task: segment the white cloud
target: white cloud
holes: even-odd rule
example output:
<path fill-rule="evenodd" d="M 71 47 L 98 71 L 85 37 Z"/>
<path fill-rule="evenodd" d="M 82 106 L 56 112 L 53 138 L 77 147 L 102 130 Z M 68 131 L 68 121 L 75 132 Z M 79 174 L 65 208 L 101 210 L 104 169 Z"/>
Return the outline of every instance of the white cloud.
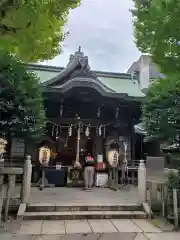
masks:
<path fill-rule="evenodd" d="M 75 52 L 80 44 L 83 51 L 89 58 L 91 68 L 95 70 L 118 72 L 124 72 L 132 63 L 134 61 L 138 59 L 140 54 L 137 49 L 133 41 L 132 26 L 132 17 L 129 9 L 132 8 L 132 0 L 82 0 L 81 6 L 71 11 L 66 28 L 71 32 L 63 44 L 63 53 L 52 60 L 45 63 L 49 65 L 62 66 L 66 66 L 69 59 L 69 55 Z"/>

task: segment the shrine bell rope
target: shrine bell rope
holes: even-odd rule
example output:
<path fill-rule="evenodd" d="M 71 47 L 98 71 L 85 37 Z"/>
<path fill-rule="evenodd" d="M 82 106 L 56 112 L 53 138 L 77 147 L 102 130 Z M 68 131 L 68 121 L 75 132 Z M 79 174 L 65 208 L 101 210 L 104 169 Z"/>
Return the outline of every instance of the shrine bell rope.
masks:
<path fill-rule="evenodd" d="M 68 126 L 63 125 L 59 125 L 54 123 L 49 120 L 48 122 L 51 124 L 52 124 L 52 136 L 54 136 L 54 132 L 56 136 L 57 135 L 60 133 L 62 128 L 66 128 L 69 129 L 69 133 L 73 130 L 70 130 L 74 127 L 76 127 L 76 128 L 80 126 L 81 127 L 86 127 L 86 129 L 85 133 L 88 133 L 85 135 L 89 135 L 90 134 L 89 129 L 94 128 L 98 129 L 99 133 L 99 135 L 103 134 L 101 133 L 101 129 L 104 129 L 104 135 L 105 133 L 105 128 L 108 126 L 113 124 L 114 122 L 114 121 L 110 123 L 106 124 L 102 124 L 94 126 L 89 124 L 84 124 L 81 122 L 82 123 L 71 124 Z M 70 133 L 69 135 L 71 135 Z"/>
<path fill-rule="evenodd" d="M 115 122 L 113 122 L 106 124 L 102 124 L 94 126 L 93 126 L 89 124 L 84 124 L 80 123 L 81 126 L 93 128 L 101 127 L 105 127 L 113 124 Z M 59 125 L 54 123 L 50 121 L 47 121 L 53 125 L 53 126 L 58 127 L 65 128 L 69 128 L 69 126 L 75 127 L 79 126 L 79 123 L 73 124 L 68 125 L 70 126 L 63 125 Z"/>

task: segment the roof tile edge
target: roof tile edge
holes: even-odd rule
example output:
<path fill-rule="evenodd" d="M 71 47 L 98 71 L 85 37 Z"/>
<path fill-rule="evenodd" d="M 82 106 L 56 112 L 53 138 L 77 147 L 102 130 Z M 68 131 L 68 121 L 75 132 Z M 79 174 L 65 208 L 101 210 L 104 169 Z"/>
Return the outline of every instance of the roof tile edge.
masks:
<path fill-rule="evenodd" d="M 27 68 L 33 70 L 45 71 L 49 72 L 47 71 L 56 72 L 60 72 L 65 68 L 63 67 L 51 66 L 47 65 L 35 64 L 24 64 Z M 132 78 L 131 74 L 127 73 L 123 73 L 113 72 L 100 71 L 92 70 L 92 72 L 94 72 L 99 77 L 105 77 L 120 78 L 132 80 Z"/>

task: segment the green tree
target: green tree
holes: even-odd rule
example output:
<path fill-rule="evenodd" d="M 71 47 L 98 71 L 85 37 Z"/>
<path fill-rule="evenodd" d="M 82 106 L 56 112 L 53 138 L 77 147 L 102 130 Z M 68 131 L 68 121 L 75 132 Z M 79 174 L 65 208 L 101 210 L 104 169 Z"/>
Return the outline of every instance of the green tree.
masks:
<path fill-rule="evenodd" d="M 149 135 L 157 138 L 171 142 L 180 142 L 180 76 L 173 76 L 170 78 L 158 79 L 151 85 L 147 91 L 146 98 L 142 110 L 142 119 L 145 124 L 145 127 Z"/>
<path fill-rule="evenodd" d="M 14 53 L 21 59 L 26 62 L 36 62 L 39 60 L 43 60 L 52 59 L 61 52 L 60 42 L 63 41 L 67 33 L 64 33 L 64 26 L 67 21 L 68 14 L 71 9 L 77 7 L 81 0 L 0 0 L 0 50 L 6 50 L 7 52 Z"/>
<path fill-rule="evenodd" d="M 143 52 L 151 55 L 153 62 L 159 66 L 160 71 L 166 74 L 178 73 L 180 68 L 180 33 L 179 29 L 180 23 L 180 0 L 134 0 L 135 4 L 135 8 L 132 10 L 134 18 L 134 30 L 135 42 L 139 50 Z"/>
<path fill-rule="evenodd" d="M 38 85 L 39 84 L 39 80 L 36 75 L 32 72 L 27 70 L 23 64 L 14 57 L 1 52 L 0 57 L 0 133 L 5 135 L 9 143 L 13 137 L 21 139 L 27 141 L 33 138 L 37 138 L 43 134 L 45 123 L 45 115 L 42 95 Z"/>

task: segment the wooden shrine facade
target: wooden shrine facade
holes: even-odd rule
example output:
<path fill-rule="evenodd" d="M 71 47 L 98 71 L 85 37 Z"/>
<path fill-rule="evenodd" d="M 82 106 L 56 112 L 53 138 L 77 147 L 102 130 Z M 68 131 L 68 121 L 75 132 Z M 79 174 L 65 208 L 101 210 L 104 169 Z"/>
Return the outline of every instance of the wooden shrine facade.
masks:
<path fill-rule="evenodd" d="M 132 88 L 136 88 L 137 93 L 137 82 L 132 78 L 130 74 L 112 74 L 107 75 L 103 73 L 91 71 L 89 66 L 88 59 L 80 50 L 73 55 L 71 55 L 68 65 L 55 77 L 41 84 L 41 88 L 43 92 L 47 119 L 48 119 L 47 130 L 47 134 L 55 144 L 54 148 L 57 155 L 56 161 L 60 162 L 64 165 L 71 166 L 75 160 L 81 161 L 81 154 L 91 153 L 96 160 L 99 154 L 103 156 L 103 161 L 106 161 L 107 153 L 113 143 L 120 153 L 120 161 L 124 160 L 124 146 L 127 145 L 127 152 L 126 154 L 127 160 L 135 160 L 138 156 L 136 137 L 134 131 L 134 125 L 138 123 L 140 118 L 140 108 L 143 95 L 139 90 L 137 96 L 131 96 L 122 84 L 122 91 L 117 91 L 113 88 L 102 81 L 103 77 L 106 81 L 108 76 L 112 81 L 112 85 L 116 81 L 119 89 L 121 89 L 121 82 Z M 120 75 L 121 79 L 117 79 Z"/>
<path fill-rule="evenodd" d="M 142 159 L 142 140 L 140 136 L 134 132 L 134 126 L 140 122 L 141 109 L 141 105 L 144 95 L 140 90 L 138 82 L 135 77 L 130 74 L 94 71 L 90 70 L 88 58 L 79 50 L 73 55 L 71 55 L 67 67 L 63 68 L 29 64 L 27 67 L 35 72 L 39 77 L 41 82 L 40 87 L 44 97 L 44 105 L 48 122 L 47 125 L 46 137 L 43 136 L 39 143 L 28 144 L 27 153 L 31 155 L 33 163 L 33 177 L 34 181 L 38 180 L 35 175 L 40 173 L 38 163 L 38 149 L 44 142 L 48 143 L 51 150 L 51 157 L 50 166 L 47 173 L 47 179 L 52 180 L 53 184 L 63 186 L 67 184 L 69 176 L 76 173 L 69 171 L 77 160 L 83 168 L 84 159 L 87 153 L 91 153 L 97 162 L 99 160 L 107 164 L 107 153 L 112 147 L 117 149 L 120 155 L 119 159 L 120 165 L 125 158 L 129 161 Z M 24 159 L 25 147 L 24 142 L 13 138 L 11 150 L 11 158 Z M 57 171 L 56 167 L 59 162 L 63 169 Z M 71 178 L 79 178 L 76 176 L 71 176 Z"/>

